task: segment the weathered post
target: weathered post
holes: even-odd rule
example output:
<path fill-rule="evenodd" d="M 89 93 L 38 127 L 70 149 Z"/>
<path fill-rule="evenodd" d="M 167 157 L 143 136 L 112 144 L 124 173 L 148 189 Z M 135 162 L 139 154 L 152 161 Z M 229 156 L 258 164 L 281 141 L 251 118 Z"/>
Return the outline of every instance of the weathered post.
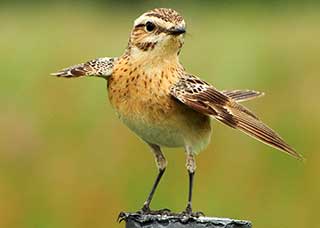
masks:
<path fill-rule="evenodd" d="M 118 216 L 121 221 L 124 220 L 126 224 L 125 225 L 126 228 L 252 228 L 252 225 L 250 221 L 238 220 L 230 219 L 226 218 L 206 217 L 190 217 L 179 215 L 152 215 L 150 214 L 144 215 L 137 213 L 122 213 Z"/>

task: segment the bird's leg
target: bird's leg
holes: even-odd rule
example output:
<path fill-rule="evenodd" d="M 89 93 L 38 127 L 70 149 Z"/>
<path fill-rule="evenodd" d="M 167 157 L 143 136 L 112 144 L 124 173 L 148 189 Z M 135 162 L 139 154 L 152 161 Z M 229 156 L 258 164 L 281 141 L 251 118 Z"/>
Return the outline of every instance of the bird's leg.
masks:
<path fill-rule="evenodd" d="M 187 171 L 188 169 L 189 179 L 189 186 L 188 201 L 187 206 L 185 210 L 185 213 L 188 214 L 192 214 L 192 201 L 193 185 L 194 177 L 196 166 L 195 158 L 194 154 L 187 151 L 186 165 Z"/>
<path fill-rule="evenodd" d="M 160 181 L 160 180 L 164 173 L 167 165 L 167 162 L 159 146 L 154 144 L 149 144 L 155 156 L 156 164 L 158 168 L 159 172 L 151 190 L 146 201 L 145 202 L 142 208 L 142 212 L 145 213 L 151 212 L 150 208 L 150 204 L 151 202 L 156 189 Z"/>
<path fill-rule="evenodd" d="M 192 198 L 193 188 L 194 178 L 196 167 L 195 155 L 193 152 L 191 147 L 186 147 L 186 151 L 187 155 L 186 160 L 186 167 L 188 171 L 189 177 L 189 189 L 187 206 L 185 210 L 185 211 L 182 212 L 182 215 L 192 216 L 195 217 L 203 216 L 205 215 L 201 212 L 193 212 L 192 207 Z"/>

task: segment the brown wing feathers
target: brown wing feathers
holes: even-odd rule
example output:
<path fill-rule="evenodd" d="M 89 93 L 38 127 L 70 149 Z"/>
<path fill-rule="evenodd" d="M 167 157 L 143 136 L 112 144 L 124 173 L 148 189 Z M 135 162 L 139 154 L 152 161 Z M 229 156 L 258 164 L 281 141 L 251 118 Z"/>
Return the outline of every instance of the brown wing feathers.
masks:
<path fill-rule="evenodd" d="M 262 122 L 249 110 L 235 101 L 237 100 L 241 101 L 262 95 L 260 93 L 253 91 L 224 91 L 224 93 L 220 92 L 213 87 L 202 81 L 194 76 L 188 76 L 188 78 L 181 78 L 179 82 L 171 89 L 171 94 L 177 99 L 191 108 L 204 114 L 212 116 L 230 127 L 238 129 L 247 134 L 265 143 L 289 154 L 301 160 L 303 157 L 292 148 L 274 131 Z"/>
<path fill-rule="evenodd" d="M 227 96 L 233 99 L 238 102 L 239 102 L 250 100 L 259 97 L 263 96 L 265 94 L 262 92 L 260 92 L 252 90 L 225 90 L 220 92 Z"/>
<path fill-rule="evenodd" d="M 112 69 L 117 58 L 116 58 L 102 57 L 104 58 L 99 58 L 80 64 L 69 67 L 61 70 L 55 73 L 50 74 L 59 77 L 64 77 L 69 78 L 85 76 L 94 76 L 106 78 L 110 76 L 112 73 Z"/>

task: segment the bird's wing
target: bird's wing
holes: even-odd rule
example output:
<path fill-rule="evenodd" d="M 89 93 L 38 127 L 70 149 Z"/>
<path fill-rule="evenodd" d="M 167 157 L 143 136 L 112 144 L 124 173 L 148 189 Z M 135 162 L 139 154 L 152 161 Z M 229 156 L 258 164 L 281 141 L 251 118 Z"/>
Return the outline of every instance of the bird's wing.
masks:
<path fill-rule="evenodd" d="M 171 95 L 178 100 L 193 109 L 206 115 L 210 115 L 219 121 L 233 128 L 238 129 L 252 137 L 291 155 L 296 158 L 301 159 L 303 157 L 292 148 L 274 131 L 258 119 L 250 110 L 239 104 L 235 100 L 219 91 L 204 81 L 192 75 L 188 75 L 181 78 L 171 89 Z"/>
<path fill-rule="evenodd" d="M 68 78 L 86 76 L 94 76 L 106 78 L 110 76 L 111 76 L 113 69 L 114 64 L 117 60 L 118 58 L 103 57 L 88 61 L 84 63 L 72 66 L 61 70 L 55 73 L 50 74 L 59 77 L 64 77 Z"/>
<path fill-rule="evenodd" d="M 263 96 L 265 94 L 262 92 L 251 90 L 224 90 L 220 92 L 227 96 L 233 99 L 237 102 L 241 102 L 246 101 Z"/>

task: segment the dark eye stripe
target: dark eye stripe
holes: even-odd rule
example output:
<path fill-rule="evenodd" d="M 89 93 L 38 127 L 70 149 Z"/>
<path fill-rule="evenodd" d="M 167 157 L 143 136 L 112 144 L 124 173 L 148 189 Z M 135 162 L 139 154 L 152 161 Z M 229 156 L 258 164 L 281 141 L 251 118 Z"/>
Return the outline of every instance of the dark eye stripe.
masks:
<path fill-rule="evenodd" d="M 161 33 L 167 33 L 167 30 L 165 28 L 161 27 L 158 26 L 156 30 L 155 34 L 157 34 L 157 35 Z M 134 27 L 136 28 L 140 28 L 145 27 L 145 24 L 139 24 Z"/>
<path fill-rule="evenodd" d="M 144 24 L 139 24 L 135 26 L 135 28 L 144 27 L 146 25 Z"/>

